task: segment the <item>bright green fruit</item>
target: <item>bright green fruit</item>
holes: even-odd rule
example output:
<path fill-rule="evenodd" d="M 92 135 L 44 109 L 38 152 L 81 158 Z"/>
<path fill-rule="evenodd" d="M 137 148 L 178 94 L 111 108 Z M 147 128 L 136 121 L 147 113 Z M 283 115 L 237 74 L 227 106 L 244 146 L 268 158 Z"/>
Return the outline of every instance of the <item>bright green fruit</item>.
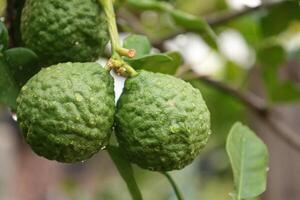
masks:
<path fill-rule="evenodd" d="M 166 171 L 180 169 L 192 162 L 206 144 L 210 133 L 210 114 L 199 90 L 193 88 L 190 84 L 171 76 L 163 74 L 141 71 L 138 76 L 127 79 L 123 93 L 117 105 L 116 118 L 116 134 L 120 145 L 130 161 L 137 164 L 143 168 L 158 171 Z"/>
<path fill-rule="evenodd" d="M 55 160 L 69 163 L 88 159 L 106 145 L 108 142 L 113 124 L 115 107 L 114 102 L 114 95 L 113 80 L 108 71 L 104 69 L 96 63 L 62 63 L 42 70 L 27 82 L 27 84 L 23 87 L 17 100 L 17 112 L 18 120 L 23 131 L 25 139 L 27 142 L 38 155 L 43 156 L 51 160 Z"/>
<path fill-rule="evenodd" d="M 62 62 L 87 62 L 96 60 L 101 55 L 108 40 L 107 28 L 103 12 L 97 0 L 27 0 L 22 13 L 21 26 L 22 39 L 26 46 L 34 51 L 40 57 L 42 64 L 47 65 L 56 64 Z"/>

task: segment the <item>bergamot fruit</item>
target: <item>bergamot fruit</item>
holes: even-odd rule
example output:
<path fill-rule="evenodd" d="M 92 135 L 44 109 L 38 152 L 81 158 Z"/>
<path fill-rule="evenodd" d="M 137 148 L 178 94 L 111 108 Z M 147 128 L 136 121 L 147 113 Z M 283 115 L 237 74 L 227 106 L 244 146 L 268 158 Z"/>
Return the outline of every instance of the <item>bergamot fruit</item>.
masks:
<path fill-rule="evenodd" d="M 65 62 L 88 62 L 96 60 L 101 55 L 108 40 L 107 28 L 103 11 L 97 0 L 27 0 L 23 9 L 21 19 L 21 29 L 22 39 L 26 47 L 30 48 L 40 57 L 41 61 L 44 66 Z"/>
<path fill-rule="evenodd" d="M 49 159 L 68 163 L 86 160 L 105 146 L 108 142 L 113 124 L 115 107 L 114 100 L 114 88 L 113 80 L 108 71 L 104 69 L 97 63 L 63 63 L 43 69 L 29 80 L 23 87 L 17 100 L 17 113 L 19 124 L 23 131 L 24 137 L 27 142 L 36 153 Z"/>
<path fill-rule="evenodd" d="M 117 104 L 116 119 L 116 135 L 120 146 L 129 160 L 143 168 L 156 171 L 168 171 L 177 169 L 181 169 L 192 162 L 206 144 L 210 133 L 210 114 L 199 90 L 193 88 L 190 84 L 169 75 L 142 71 L 137 76 L 127 79 L 125 85 L 123 92 Z"/>

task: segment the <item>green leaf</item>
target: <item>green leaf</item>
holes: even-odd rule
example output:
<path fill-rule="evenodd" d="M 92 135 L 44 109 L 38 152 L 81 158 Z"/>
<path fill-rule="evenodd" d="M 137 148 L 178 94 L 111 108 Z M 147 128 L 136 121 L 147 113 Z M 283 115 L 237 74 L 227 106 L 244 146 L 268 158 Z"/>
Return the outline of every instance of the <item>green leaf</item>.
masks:
<path fill-rule="evenodd" d="M 260 62 L 271 67 L 274 67 L 271 69 L 278 69 L 279 65 L 283 64 L 286 59 L 286 54 L 284 48 L 279 45 L 270 45 L 272 46 L 267 46 L 260 49 L 259 50 L 258 54 L 258 58 Z"/>
<path fill-rule="evenodd" d="M 231 84 L 239 85 L 243 85 L 244 82 L 246 77 L 247 77 L 247 72 L 249 72 L 238 64 L 232 61 L 227 61 L 225 65 L 224 72 L 224 77 L 225 81 Z"/>
<path fill-rule="evenodd" d="M 11 108 L 16 109 L 16 99 L 19 93 L 19 89 L 16 84 L 10 73 L 8 64 L 6 62 L 3 56 L 3 55 L 0 54 L 0 103 L 4 104 L 11 107 Z"/>
<path fill-rule="evenodd" d="M 254 14 L 246 15 L 247 16 L 240 17 L 234 20 L 229 22 L 227 28 L 228 26 L 237 30 L 241 33 L 249 45 L 254 47 L 255 48 L 261 44 L 262 37 L 262 33 L 260 23 L 260 18 L 258 18 L 259 13 L 255 12 Z"/>
<path fill-rule="evenodd" d="M 108 152 L 116 166 L 119 172 L 123 179 L 126 183 L 131 195 L 133 200 L 143 200 L 142 195 L 135 180 L 132 167 L 130 163 L 126 160 L 124 155 L 123 155 L 122 151 L 119 147 L 110 145 L 110 146 L 107 147 Z"/>
<path fill-rule="evenodd" d="M 132 34 L 134 35 L 129 35 L 129 36 L 125 38 L 124 42 L 123 47 L 129 49 L 135 49 L 136 51 L 136 53 L 135 58 L 139 58 L 150 53 L 152 47 L 151 46 L 150 42 L 146 36 L 140 35 L 136 35 Z"/>
<path fill-rule="evenodd" d="M 173 10 L 172 12 L 171 10 L 171 15 L 173 18 L 176 24 L 185 28 L 189 30 L 199 31 L 203 31 L 204 27 L 205 29 L 205 24 L 206 22 L 201 18 L 179 10 Z"/>
<path fill-rule="evenodd" d="M 174 73 L 174 75 L 177 70 L 179 66 L 183 64 L 183 59 L 180 53 L 176 51 L 170 51 L 172 52 L 168 52 L 164 54 L 172 58 L 173 59 L 173 63 L 174 69 L 175 70 Z M 175 69 L 176 67 L 176 71 Z"/>
<path fill-rule="evenodd" d="M 258 51 L 258 61 L 262 67 L 262 76 L 268 93 L 269 99 L 273 102 L 288 102 L 295 101 L 300 99 L 300 87 L 296 83 L 292 81 L 287 79 L 282 81 L 279 77 L 279 70 L 282 65 L 286 59 L 286 52 L 281 46 L 277 45 L 268 46 L 263 48 Z"/>
<path fill-rule="evenodd" d="M 127 0 L 128 4 L 138 9 L 145 10 L 150 10 L 164 12 L 170 15 L 173 19 L 176 24 L 181 27 L 190 31 L 194 31 L 200 34 L 203 38 L 212 48 L 217 49 L 217 38 L 214 32 L 206 21 L 199 17 L 184 12 L 180 10 L 176 10 L 173 6 L 165 2 L 160 2 L 152 0 Z"/>
<path fill-rule="evenodd" d="M 2 51 L 8 47 L 8 32 L 4 24 L 2 24 L 4 23 L 0 21 L 0 51 Z"/>
<path fill-rule="evenodd" d="M 226 149 L 232 166 L 234 178 L 235 191 L 234 192 L 234 199 L 239 200 L 257 197 L 265 191 L 266 187 L 267 174 L 268 164 L 268 153 L 266 145 L 247 127 L 243 125 L 239 122 L 236 122 L 231 129 L 227 139 Z"/>
<path fill-rule="evenodd" d="M 14 49 L 5 50 L 0 56 L 0 102 L 11 107 L 12 109 L 16 110 L 16 99 L 19 93 L 20 88 L 26 83 L 26 81 L 39 71 L 38 58 L 35 53 L 28 49 L 24 48 L 12 48 Z"/>
<path fill-rule="evenodd" d="M 138 70 L 142 69 L 154 72 L 157 72 L 167 74 L 175 74 L 177 70 L 181 63 L 180 54 L 175 52 L 169 52 L 171 53 L 162 54 L 158 54 L 148 55 L 135 59 L 126 59 L 127 62 L 134 68 Z"/>
<path fill-rule="evenodd" d="M 201 18 L 179 10 L 170 10 L 169 12 L 173 19 L 176 24 L 190 31 L 194 31 L 200 34 L 203 38 L 213 49 L 217 49 L 217 38 L 214 32 L 211 28 L 207 23 L 206 21 Z"/>
<path fill-rule="evenodd" d="M 38 56 L 32 51 L 30 49 L 19 47 L 20 48 L 15 48 L 9 49 L 3 52 L 4 55 L 6 60 L 10 67 L 10 71 L 13 77 L 16 82 L 20 87 L 24 85 L 30 78 L 40 70 L 40 68 L 38 64 Z"/>
<path fill-rule="evenodd" d="M 262 18 L 261 22 L 262 26 L 261 25 L 264 35 L 266 37 L 275 35 L 283 31 L 289 26 L 290 22 L 294 21 L 295 20 L 300 20 L 300 12 L 299 5 L 298 1 L 286 1 L 282 3 L 275 6 L 270 9 L 269 10 L 266 16 Z"/>
<path fill-rule="evenodd" d="M 129 5 L 137 9 L 144 10 L 162 11 L 166 11 L 165 10 L 170 7 L 169 6 L 167 3 L 163 2 L 159 2 L 151 0 L 128 0 L 126 1 L 130 4 Z"/>

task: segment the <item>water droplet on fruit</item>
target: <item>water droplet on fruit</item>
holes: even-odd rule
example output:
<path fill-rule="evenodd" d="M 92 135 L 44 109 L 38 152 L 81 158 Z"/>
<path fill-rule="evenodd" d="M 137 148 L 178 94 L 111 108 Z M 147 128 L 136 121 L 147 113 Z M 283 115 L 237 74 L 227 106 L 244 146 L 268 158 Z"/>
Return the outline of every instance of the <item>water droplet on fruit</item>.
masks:
<path fill-rule="evenodd" d="M 23 86 L 22 89 L 22 91 L 25 91 L 27 88 L 27 86 Z"/>
<path fill-rule="evenodd" d="M 78 93 L 76 93 L 75 96 L 76 101 L 81 102 L 83 99 L 82 95 Z"/>

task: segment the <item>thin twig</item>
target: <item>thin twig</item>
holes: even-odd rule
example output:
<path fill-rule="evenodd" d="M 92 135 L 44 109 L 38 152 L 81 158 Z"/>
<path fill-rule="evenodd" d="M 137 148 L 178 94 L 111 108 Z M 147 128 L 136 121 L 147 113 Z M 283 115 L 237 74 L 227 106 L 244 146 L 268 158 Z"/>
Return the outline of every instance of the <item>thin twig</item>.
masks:
<path fill-rule="evenodd" d="M 184 200 L 184 198 L 175 182 L 171 176 L 166 172 L 161 172 L 168 180 L 172 186 L 174 191 L 176 195 L 178 200 Z"/>

